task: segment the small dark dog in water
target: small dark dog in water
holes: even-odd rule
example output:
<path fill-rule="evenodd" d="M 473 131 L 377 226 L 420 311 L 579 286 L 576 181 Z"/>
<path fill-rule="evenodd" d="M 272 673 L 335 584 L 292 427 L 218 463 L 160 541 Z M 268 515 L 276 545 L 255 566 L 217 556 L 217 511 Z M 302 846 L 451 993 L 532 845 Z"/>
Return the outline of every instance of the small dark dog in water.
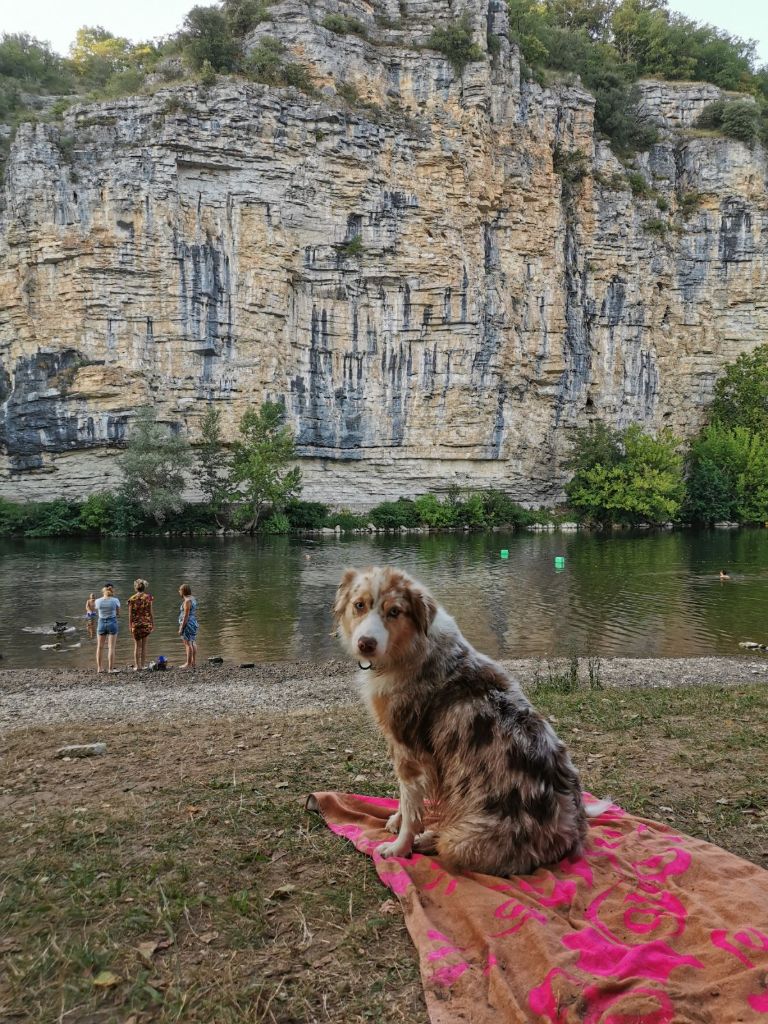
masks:
<path fill-rule="evenodd" d="M 584 806 L 578 774 L 564 746 L 552 728 L 500 666 L 471 647 L 454 622 L 423 586 L 396 569 L 347 570 L 337 591 L 334 612 L 342 643 L 361 666 L 360 680 L 370 711 L 388 741 L 400 787 L 400 809 L 386 825 L 398 838 L 377 848 L 381 856 L 409 856 L 413 850 L 437 853 L 452 867 L 498 875 L 526 874 L 543 865 L 579 855 L 587 832 L 587 817 L 599 815 L 610 806 L 610 800 Z M 428 799 L 435 826 L 424 832 L 425 803 Z"/>

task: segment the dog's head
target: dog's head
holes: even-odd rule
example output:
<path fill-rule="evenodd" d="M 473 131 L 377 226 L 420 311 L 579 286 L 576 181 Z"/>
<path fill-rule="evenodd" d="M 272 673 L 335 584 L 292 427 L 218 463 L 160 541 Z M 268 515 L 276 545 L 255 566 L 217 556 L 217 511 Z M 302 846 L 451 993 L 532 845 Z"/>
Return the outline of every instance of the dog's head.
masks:
<path fill-rule="evenodd" d="M 349 569 L 345 573 L 338 588 L 333 610 L 339 636 L 345 648 L 351 656 L 381 669 L 416 658 L 425 652 L 428 632 L 437 612 L 437 604 L 424 587 L 399 570 L 385 567 L 373 567 L 363 570 Z"/>

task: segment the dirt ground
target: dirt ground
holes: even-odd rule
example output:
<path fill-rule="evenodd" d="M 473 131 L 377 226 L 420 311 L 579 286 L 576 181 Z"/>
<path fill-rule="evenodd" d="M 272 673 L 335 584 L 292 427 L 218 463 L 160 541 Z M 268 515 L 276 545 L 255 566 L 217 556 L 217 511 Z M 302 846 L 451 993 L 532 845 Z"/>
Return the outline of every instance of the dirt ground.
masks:
<path fill-rule="evenodd" d="M 262 663 L 248 669 L 229 664 L 204 665 L 193 674 L 177 669 L 164 673 L 121 671 L 114 675 L 59 669 L 0 670 L 0 730 L 59 722 L 178 721 L 180 717 L 213 717 L 225 714 L 292 711 L 350 704 L 357 699 L 356 667 L 347 660 L 329 660 L 324 662 Z M 761 652 L 746 657 L 667 659 L 582 659 L 575 665 L 582 681 L 608 687 L 656 688 L 703 685 L 736 685 L 768 680 L 768 657 Z M 569 677 L 575 664 L 567 659 L 532 659 L 501 662 L 526 687 Z"/>
<path fill-rule="evenodd" d="M 0 1021 L 144 1024 L 177 1021 L 223 1024 L 239 1021 L 427 1024 L 417 964 L 398 906 L 380 884 L 370 863 L 304 809 L 305 797 L 316 788 L 393 795 L 395 788 L 383 745 L 359 706 L 339 698 L 327 706 L 293 711 L 220 708 L 215 717 L 194 708 L 174 718 L 127 720 L 120 705 L 102 708 L 99 718 L 9 728 L 0 738 L 0 981 Z M 606 688 L 601 678 L 575 687 L 565 672 L 539 673 L 531 694 L 570 746 L 586 789 L 611 796 L 631 811 L 660 819 L 768 867 L 768 689 L 745 662 L 739 684 Z M 98 741 L 108 744 L 105 757 L 64 761 L 53 756 L 63 743 Z M 52 684 L 49 691 L 64 703 L 70 687 Z M 193 683 L 178 684 L 205 688 L 203 672 Z"/>

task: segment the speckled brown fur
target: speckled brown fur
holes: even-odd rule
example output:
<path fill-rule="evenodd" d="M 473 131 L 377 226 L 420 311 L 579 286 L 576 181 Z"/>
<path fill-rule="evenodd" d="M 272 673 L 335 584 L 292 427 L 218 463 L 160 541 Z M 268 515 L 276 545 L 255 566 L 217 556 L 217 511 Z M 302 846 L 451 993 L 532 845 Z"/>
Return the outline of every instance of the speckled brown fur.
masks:
<path fill-rule="evenodd" d="M 503 875 L 529 873 L 539 866 L 579 853 L 586 833 L 586 817 L 578 775 L 564 746 L 550 726 L 501 667 L 472 648 L 454 622 L 423 587 L 400 571 L 376 567 L 364 571 L 349 570 L 341 582 L 334 607 L 340 637 L 350 654 L 371 663 L 360 679 L 373 717 L 388 740 L 400 784 L 402 819 L 394 823 L 401 829 L 397 840 L 381 848 L 383 855 L 408 855 L 422 829 L 425 799 L 437 817 L 435 842 L 438 855 L 453 867 Z"/>

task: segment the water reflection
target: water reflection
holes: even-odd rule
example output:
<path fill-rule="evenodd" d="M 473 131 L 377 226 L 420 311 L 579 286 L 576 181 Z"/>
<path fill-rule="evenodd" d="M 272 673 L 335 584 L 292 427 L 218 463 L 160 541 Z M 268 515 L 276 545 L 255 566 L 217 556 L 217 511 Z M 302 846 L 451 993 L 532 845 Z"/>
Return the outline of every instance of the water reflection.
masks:
<path fill-rule="evenodd" d="M 154 595 L 158 628 L 150 639 L 150 653 L 177 659 L 183 655 L 177 634 L 178 584 L 189 581 L 200 602 L 201 658 L 217 653 L 236 661 L 281 660 L 338 655 L 330 630 L 330 604 L 343 567 L 388 562 L 410 571 L 428 583 L 477 647 L 496 657 L 584 655 L 671 656 L 737 653 L 739 639 L 768 640 L 764 611 L 768 574 L 768 531 L 756 531 L 602 535 L 563 534 L 380 536 L 335 539 L 273 538 L 31 540 L 0 542 L 0 650 L 3 666 L 89 666 L 94 656 L 82 611 L 87 594 L 110 579 L 125 602 L 135 576 L 147 577 Z M 76 624 L 81 647 L 54 652 L 39 650 L 51 638 L 23 631 L 59 620 Z M 130 660 L 130 640 L 124 618 L 118 651 L 121 664 Z M 565 570 L 555 571 L 554 556 L 565 557 Z M 725 566 L 733 578 L 723 584 L 718 575 Z M 509 549 L 509 560 L 499 558 L 501 548 Z"/>

